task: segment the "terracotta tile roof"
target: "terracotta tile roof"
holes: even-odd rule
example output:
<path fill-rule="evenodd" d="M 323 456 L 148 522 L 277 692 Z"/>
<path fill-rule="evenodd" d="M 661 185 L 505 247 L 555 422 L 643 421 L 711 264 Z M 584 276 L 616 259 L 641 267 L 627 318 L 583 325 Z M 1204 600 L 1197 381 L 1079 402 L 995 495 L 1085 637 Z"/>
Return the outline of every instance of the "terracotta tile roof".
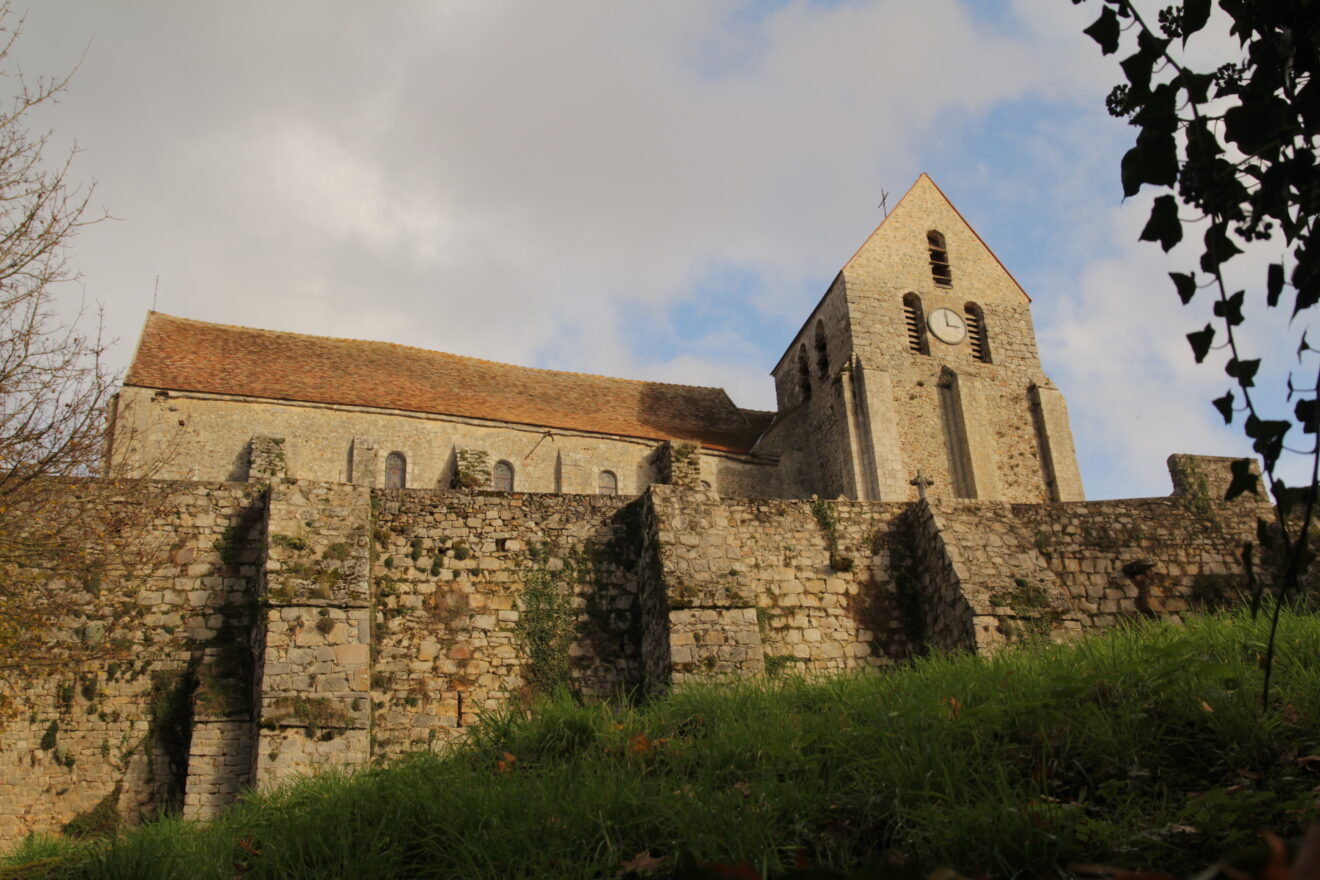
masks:
<path fill-rule="evenodd" d="M 150 312 L 124 385 L 270 399 L 348 405 L 473 418 L 652 439 L 690 441 L 712 448 L 743 452 L 756 440 L 761 419 L 749 419 L 721 389 L 667 384 L 521 367 L 395 344 L 322 337 L 209 323 Z"/>

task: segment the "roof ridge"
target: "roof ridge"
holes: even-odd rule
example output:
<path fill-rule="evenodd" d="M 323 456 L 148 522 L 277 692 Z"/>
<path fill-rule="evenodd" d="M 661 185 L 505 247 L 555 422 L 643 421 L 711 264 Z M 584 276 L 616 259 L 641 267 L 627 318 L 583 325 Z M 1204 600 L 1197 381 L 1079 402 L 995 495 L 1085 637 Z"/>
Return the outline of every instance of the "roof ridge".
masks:
<path fill-rule="evenodd" d="M 736 409 L 737 407 L 722 386 L 703 386 L 615 376 L 577 371 L 528 366 L 515 364 L 381 340 L 373 340 L 276 330 L 200 320 L 148 310 L 148 323 L 153 317 L 184 323 L 272 336 L 294 337 L 326 341 L 384 346 L 432 355 L 440 355 L 471 362 L 509 368 L 562 375 L 577 376 L 638 384 L 721 392 Z"/>

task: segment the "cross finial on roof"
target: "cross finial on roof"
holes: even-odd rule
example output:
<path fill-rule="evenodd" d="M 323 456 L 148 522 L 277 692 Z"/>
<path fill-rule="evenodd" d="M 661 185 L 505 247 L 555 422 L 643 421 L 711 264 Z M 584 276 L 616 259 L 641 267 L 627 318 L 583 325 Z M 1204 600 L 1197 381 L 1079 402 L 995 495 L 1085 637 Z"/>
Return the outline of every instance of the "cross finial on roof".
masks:
<path fill-rule="evenodd" d="M 918 487 L 919 497 L 925 500 L 927 488 L 933 485 L 933 481 L 924 476 L 919 469 L 916 476 L 909 484 Z"/>
<path fill-rule="evenodd" d="M 881 199 L 878 207 L 884 210 L 886 219 L 888 215 L 887 201 L 889 196 L 889 192 L 881 188 Z"/>

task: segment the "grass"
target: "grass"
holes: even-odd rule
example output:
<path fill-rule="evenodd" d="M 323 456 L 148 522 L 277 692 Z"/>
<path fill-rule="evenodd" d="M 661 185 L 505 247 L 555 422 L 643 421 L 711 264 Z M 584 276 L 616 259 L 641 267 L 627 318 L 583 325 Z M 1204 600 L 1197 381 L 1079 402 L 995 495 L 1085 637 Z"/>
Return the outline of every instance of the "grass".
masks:
<path fill-rule="evenodd" d="M 896 674 L 808 679 L 783 677 L 720 687 L 690 687 L 641 707 L 581 706 L 564 697 L 543 703 L 534 714 L 515 712 L 484 720 L 467 743 L 443 755 L 424 753 L 354 775 L 324 775 L 242 802 L 216 823 L 199 825 L 168 818 L 97 844 L 32 837 L 0 862 L 0 878 L 418 878 L 620 877 L 647 867 L 651 876 L 778 876 L 808 864 L 816 877 L 925 876 L 938 865 L 995 877 L 1059 876 L 1068 864 L 1099 862 L 1190 875 L 1236 848 L 1257 846 L 1260 828 L 1291 835 L 1320 816 L 1320 617 L 1284 615 L 1275 675 L 1274 706 L 1261 714 L 1259 661 L 1264 652 L 1265 624 L 1234 614 L 1193 620 L 1185 626 L 1147 622 L 1067 646 L 1007 651 L 992 657 L 935 657 Z M 741 866 L 742 874 L 701 873 L 700 863 Z"/>

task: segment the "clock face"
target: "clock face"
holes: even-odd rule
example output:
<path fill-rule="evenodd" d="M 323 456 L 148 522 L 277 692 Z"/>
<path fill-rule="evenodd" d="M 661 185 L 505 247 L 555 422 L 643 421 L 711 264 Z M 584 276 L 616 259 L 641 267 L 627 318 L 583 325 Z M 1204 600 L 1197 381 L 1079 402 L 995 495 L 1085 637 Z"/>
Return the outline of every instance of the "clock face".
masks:
<path fill-rule="evenodd" d="M 939 308 L 932 311 L 928 319 L 928 326 L 932 335 L 946 344 L 955 345 L 961 343 L 966 335 L 966 326 L 962 317 L 955 312 L 947 308 Z"/>

